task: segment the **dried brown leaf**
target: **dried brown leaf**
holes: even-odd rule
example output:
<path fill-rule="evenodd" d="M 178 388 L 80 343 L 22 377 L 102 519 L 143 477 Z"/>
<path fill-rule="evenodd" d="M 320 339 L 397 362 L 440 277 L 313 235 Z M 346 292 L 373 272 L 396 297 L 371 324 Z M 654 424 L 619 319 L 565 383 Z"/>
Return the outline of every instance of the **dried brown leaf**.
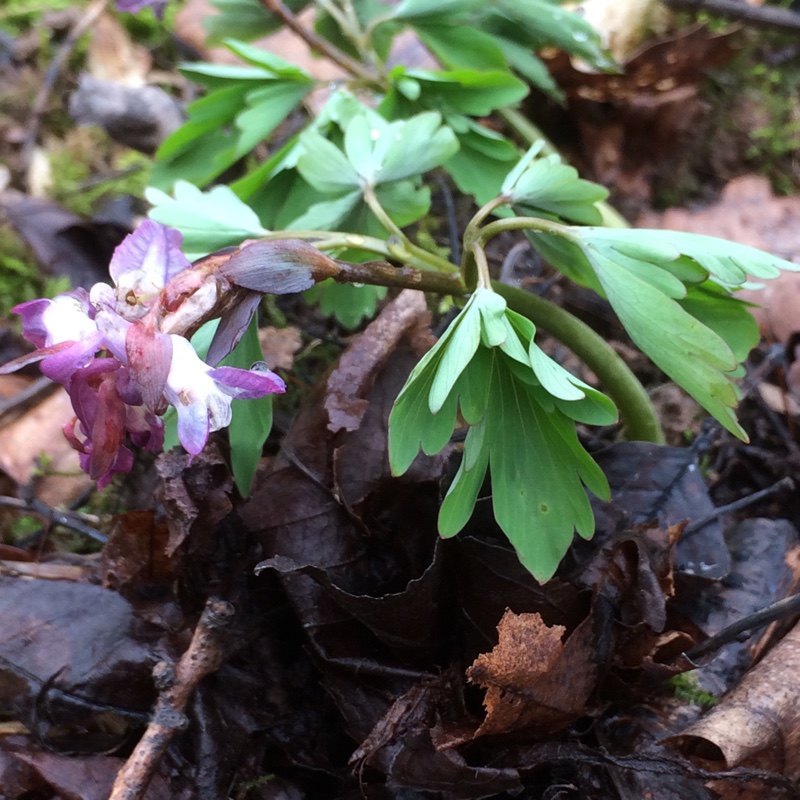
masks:
<path fill-rule="evenodd" d="M 761 662 L 745 675 L 740 684 L 716 707 L 703 718 L 681 733 L 665 740 L 673 747 L 715 769 L 729 769 L 741 765 L 776 771 L 796 781 L 800 774 L 800 685 L 797 680 L 800 669 L 800 626 L 796 626 Z"/>
<path fill-rule="evenodd" d="M 538 613 L 517 615 L 508 609 L 498 625 L 499 643 L 490 653 L 480 655 L 466 673 L 469 679 L 487 689 L 484 704 L 488 715 L 475 733 L 476 737 L 528 729 L 536 735 L 551 735 L 584 712 L 597 678 L 589 617 L 562 643 L 565 628 L 561 626 L 547 626 Z"/>

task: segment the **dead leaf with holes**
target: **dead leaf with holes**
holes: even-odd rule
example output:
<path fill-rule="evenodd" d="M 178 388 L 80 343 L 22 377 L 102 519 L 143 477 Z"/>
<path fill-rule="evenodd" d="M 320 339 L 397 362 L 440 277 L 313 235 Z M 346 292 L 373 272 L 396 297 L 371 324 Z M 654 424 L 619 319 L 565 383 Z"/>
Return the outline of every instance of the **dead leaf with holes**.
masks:
<path fill-rule="evenodd" d="M 485 700 L 486 717 L 475 733 L 475 737 L 507 733 L 523 729 L 539 736 L 548 735 L 564 727 L 586 711 L 587 703 L 597 681 L 597 671 L 593 656 L 595 651 L 590 614 L 563 643 L 565 628 L 559 625 L 547 626 L 538 613 L 517 614 L 507 609 L 498 626 L 499 643 L 491 652 L 479 656 L 467 671 L 468 680 L 487 689 Z"/>

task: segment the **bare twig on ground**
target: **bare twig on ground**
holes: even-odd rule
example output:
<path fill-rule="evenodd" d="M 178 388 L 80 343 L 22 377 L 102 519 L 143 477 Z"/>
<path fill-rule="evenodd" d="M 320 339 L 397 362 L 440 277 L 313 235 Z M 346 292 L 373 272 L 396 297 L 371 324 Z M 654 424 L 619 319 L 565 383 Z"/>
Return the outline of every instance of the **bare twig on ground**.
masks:
<path fill-rule="evenodd" d="M 58 388 L 58 384 L 45 376 L 42 376 L 26 387 L 9 398 L 0 400 L 0 427 L 5 427 L 31 407 L 35 405 L 42 399 Z"/>
<path fill-rule="evenodd" d="M 176 667 L 168 662 L 159 662 L 152 672 L 160 691 L 152 719 L 140 741 L 117 776 L 109 800 L 139 800 L 143 797 L 163 755 L 176 732 L 186 725 L 185 709 L 196 687 L 207 676 L 217 671 L 224 661 L 226 656 L 221 633 L 232 621 L 234 610 L 230 603 L 211 597 L 207 602 L 193 635 L 190 645 Z"/>
<path fill-rule="evenodd" d="M 774 6 L 757 6 L 734 0 L 665 0 L 666 5 L 677 10 L 699 11 L 728 17 L 739 20 L 755 26 L 776 28 L 786 30 L 795 31 L 800 30 L 800 13 L 787 9 Z"/>
<path fill-rule="evenodd" d="M 33 513 L 51 522 L 73 530 L 89 537 L 103 544 L 107 543 L 107 536 L 89 524 L 97 521 L 96 517 L 80 514 L 73 511 L 63 511 L 52 507 L 35 497 L 16 498 L 5 496 L 0 496 L 0 506 L 10 507 L 23 511 Z"/>
<path fill-rule="evenodd" d="M 726 644 L 737 639 L 743 633 L 795 614 L 800 613 L 800 595 L 793 595 L 746 616 L 724 628 L 718 633 L 701 642 L 690 649 L 683 655 L 696 662 L 697 658 L 714 651 Z"/>
<path fill-rule="evenodd" d="M 36 143 L 41 122 L 52 89 L 65 63 L 79 39 L 96 21 L 106 8 L 109 0 L 95 0 L 86 9 L 84 13 L 74 26 L 60 47 L 46 73 L 32 106 L 25 137 L 21 150 L 20 159 L 21 170 L 26 171 Z"/>
<path fill-rule="evenodd" d="M 788 477 L 784 477 L 771 486 L 758 491 L 725 505 L 717 507 L 708 514 L 689 523 L 681 534 L 684 539 L 699 530 L 707 524 L 723 515 L 739 511 L 765 498 L 784 490 L 790 490 L 794 488 L 794 481 Z"/>

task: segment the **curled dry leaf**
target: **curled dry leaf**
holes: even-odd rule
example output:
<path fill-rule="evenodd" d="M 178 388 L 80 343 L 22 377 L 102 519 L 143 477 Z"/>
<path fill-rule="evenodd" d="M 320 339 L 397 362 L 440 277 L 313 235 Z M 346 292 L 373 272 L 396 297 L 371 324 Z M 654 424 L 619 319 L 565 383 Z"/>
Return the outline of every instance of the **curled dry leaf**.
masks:
<path fill-rule="evenodd" d="M 715 769 L 729 769 L 739 765 L 772 770 L 795 780 L 800 776 L 800 687 L 797 680 L 800 669 L 800 626 L 796 626 L 759 664 L 746 674 L 739 685 L 710 713 L 681 733 L 666 740 L 669 745 L 708 767 Z"/>

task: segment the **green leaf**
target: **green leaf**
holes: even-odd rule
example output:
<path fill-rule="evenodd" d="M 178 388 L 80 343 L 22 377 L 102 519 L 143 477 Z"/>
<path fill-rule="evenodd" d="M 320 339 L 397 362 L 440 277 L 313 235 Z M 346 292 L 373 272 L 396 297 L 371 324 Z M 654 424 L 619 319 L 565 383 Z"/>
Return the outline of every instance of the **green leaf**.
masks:
<path fill-rule="evenodd" d="M 743 362 L 754 347 L 758 344 L 760 336 L 758 324 L 749 310 L 750 304 L 731 296 L 723 289 L 709 282 L 698 286 L 688 287 L 686 298 L 678 301 L 682 308 L 724 339 L 733 352 L 738 362 Z"/>
<path fill-rule="evenodd" d="M 171 190 L 175 183 L 181 180 L 203 185 L 211 181 L 233 163 L 236 135 L 227 128 L 215 126 L 213 130 L 207 130 L 207 125 L 199 134 L 196 129 L 192 131 L 192 141 L 184 145 L 173 155 L 166 159 L 157 159 L 150 180 L 152 185 L 163 190 Z"/>
<path fill-rule="evenodd" d="M 376 190 L 376 195 L 380 204 L 398 226 L 402 228 L 415 222 L 427 215 L 430 209 L 431 199 L 430 189 L 426 186 L 417 187 L 412 180 L 403 180 L 387 184 L 379 185 Z"/>
<path fill-rule="evenodd" d="M 426 23 L 414 25 L 414 29 L 421 41 L 447 69 L 457 70 L 462 69 L 486 71 L 507 69 L 507 64 L 503 52 L 493 36 L 467 25 L 455 25 L 448 22 L 443 24 Z"/>
<path fill-rule="evenodd" d="M 384 184 L 422 174 L 440 165 L 457 151 L 458 143 L 454 134 L 448 127 L 442 125 L 441 114 L 432 111 L 419 114 L 407 120 L 374 125 L 363 116 L 357 116 L 348 125 L 345 135 L 345 150 L 351 163 L 365 183 L 372 185 Z"/>
<path fill-rule="evenodd" d="M 235 151 L 235 157 L 238 158 L 248 153 L 260 142 L 267 138 L 275 129 L 291 112 L 305 96 L 311 88 L 310 84 L 276 81 L 272 85 L 264 86 L 249 93 L 245 99 L 249 108 L 238 115 L 235 122 L 237 129 L 241 132 Z"/>
<path fill-rule="evenodd" d="M 392 18 L 396 20 L 414 20 L 414 21 L 446 16 L 450 17 L 463 15 L 464 13 L 480 6 L 479 0 L 443 0 L 433 3 L 428 0 L 403 0 L 392 10 Z"/>
<path fill-rule="evenodd" d="M 600 469 L 580 445 L 575 428 L 576 418 L 606 424 L 616 419 L 616 410 L 610 400 L 573 376 L 546 356 L 533 342 L 535 327 L 530 321 L 506 309 L 505 301 L 489 289 L 478 289 L 432 349 L 418 363 L 398 397 L 389 419 L 389 460 L 394 475 L 406 471 L 421 450 L 431 455 L 445 446 L 455 426 L 458 408 L 470 427 L 465 441 L 463 461 L 440 510 L 439 529 L 442 536 L 454 536 L 469 520 L 488 467 L 491 471 L 495 516 L 527 568 L 541 581 L 550 577 L 569 546 L 575 530 L 585 537 L 593 535 L 594 520 L 584 486 L 601 498 L 608 498 L 608 485 Z"/>
<path fill-rule="evenodd" d="M 475 355 L 481 340 L 481 305 L 490 290 L 478 289 L 472 295 L 463 309 L 433 348 L 441 353 L 428 395 L 428 404 L 430 412 L 435 415 L 441 410 L 459 378 Z"/>
<path fill-rule="evenodd" d="M 731 349 L 721 337 L 681 307 L 664 289 L 672 289 L 655 276 L 668 274 L 654 264 L 636 261 L 619 253 L 610 241 L 595 239 L 589 229 L 577 229 L 583 235 L 580 244 L 615 312 L 635 343 L 666 373 L 694 397 L 729 431 L 746 440 L 746 435 L 738 423 L 732 410 L 738 402 L 737 391 L 730 374 L 737 368 L 737 361 Z"/>
<path fill-rule="evenodd" d="M 211 0 L 212 4 L 221 12 L 216 15 L 212 14 L 203 17 L 203 25 L 209 34 L 208 44 L 218 44 L 228 38 L 250 41 L 264 37 L 278 30 L 283 24 L 281 20 L 269 12 L 259 0 Z M 285 3 L 293 13 L 297 13 L 310 4 L 309 0 L 285 0 Z"/>
<path fill-rule="evenodd" d="M 550 215 L 569 221 L 585 224 L 597 224 L 603 220 L 596 204 L 608 197 L 608 191 L 600 185 L 581 179 L 573 167 L 563 164 L 559 156 L 555 154 L 535 159 L 543 146 L 543 142 L 536 142 L 510 173 L 503 185 L 502 192 L 516 208 L 531 215 Z"/>
<path fill-rule="evenodd" d="M 522 563 L 538 579 L 544 581 L 552 576 L 571 543 L 575 529 L 585 539 L 594 534 L 594 518 L 588 498 L 583 488 L 584 484 L 601 499 L 610 498 L 607 482 L 601 470 L 579 443 L 573 421 L 557 410 L 546 411 L 541 401 L 546 395 L 542 389 L 530 386 L 516 379 L 503 356 L 497 355 L 492 376 L 491 401 L 488 406 L 486 440 L 490 443 L 489 462 L 492 478 L 492 500 L 496 520 L 514 546 Z"/>
<path fill-rule="evenodd" d="M 489 12 L 484 19 L 484 30 L 500 34 L 534 51 L 548 45 L 554 45 L 573 55 L 578 56 L 598 69 L 614 69 L 614 62 L 600 44 L 600 37 L 582 17 L 546 0 L 498 0 L 489 6 Z"/>
<path fill-rule="evenodd" d="M 232 418 L 229 428 L 229 435 L 232 471 L 239 491 L 245 497 L 249 495 L 252 481 L 260 461 L 263 446 L 271 430 L 273 414 L 272 395 L 261 398 L 232 401 Z M 257 318 L 254 316 L 241 340 L 231 353 L 222 363 L 228 366 L 249 369 L 253 364 L 262 360 L 263 356 L 258 336 Z"/>
<path fill-rule="evenodd" d="M 552 404 L 543 389 L 518 379 L 514 365 L 501 350 L 493 349 L 488 367 L 481 368 L 490 389 L 485 418 L 468 432 L 461 466 L 440 509 L 439 528 L 441 536 L 453 536 L 465 525 L 471 514 L 488 465 L 492 476 L 492 499 L 496 520 L 514 546 L 522 563 L 537 579 L 544 581 L 552 576 L 571 543 L 575 530 L 587 539 L 594 533 L 594 518 L 583 485 L 602 498 L 609 498 L 609 489 L 603 473 L 578 442 L 573 421 Z"/>
<path fill-rule="evenodd" d="M 464 68 L 450 71 L 434 71 L 419 69 L 406 70 L 403 77 L 415 79 L 420 84 L 421 92 L 419 103 L 425 107 L 440 110 L 444 113 L 454 112 L 475 116 L 487 116 L 495 109 L 518 103 L 528 94 L 528 86 L 506 70 L 483 71 Z"/>
<path fill-rule="evenodd" d="M 389 457 L 392 474 L 399 475 L 405 473 L 421 450 L 429 456 L 438 452 L 448 443 L 456 424 L 457 396 L 453 392 L 435 415 L 429 408 L 429 396 L 445 350 L 439 346 L 440 340 L 415 367 L 395 402 L 389 418 Z"/>
<path fill-rule="evenodd" d="M 800 266 L 752 247 L 705 235 L 657 229 L 624 229 L 592 229 L 588 236 L 595 242 L 607 242 L 619 252 L 649 260 L 646 252 L 660 251 L 660 261 L 665 262 L 663 266 L 674 271 L 687 263 L 679 260 L 678 256 L 682 255 L 704 270 L 706 275 L 727 288 L 739 287 L 746 282 L 748 275 L 764 279 L 777 277 L 782 270 L 799 271 Z M 673 260 L 670 266 L 665 265 L 671 255 Z M 645 248 L 644 254 L 639 256 L 640 248 Z M 697 281 L 702 280 L 699 272 Z"/>
<path fill-rule="evenodd" d="M 305 71 L 299 67 L 284 60 L 270 51 L 241 42 L 234 39 L 227 39 L 224 44 L 232 52 L 254 66 L 263 68 L 278 77 L 288 80 L 309 84 L 313 84 L 313 78 Z"/>
<path fill-rule="evenodd" d="M 496 35 L 492 37 L 498 46 L 509 65 L 526 79 L 532 85 L 559 101 L 563 101 L 564 95 L 548 71 L 543 61 L 535 55 L 529 47 L 501 36 Z"/>
<path fill-rule="evenodd" d="M 456 131 L 460 146 L 459 151 L 445 163 L 444 167 L 452 177 L 460 191 L 473 196 L 480 207 L 501 194 L 501 186 L 510 164 L 520 156 L 515 145 L 504 137 L 467 118 L 459 117 L 447 119 L 453 128 L 459 121 L 465 121 L 464 129 Z"/>
<path fill-rule="evenodd" d="M 328 200 L 322 200 L 307 207 L 303 214 L 287 223 L 285 227 L 289 230 L 336 230 L 358 205 L 361 200 L 361 190 L 355 190 Z"/>
<path fill-rule="evenodd" d="M 369 43 L 380 60 L 385 62 L 389 55 L 394 37 L 398 32 L 399 24 L 387 16 L 388 10 L 386 4 L 380 0 L 349 0 L 349 4 L 353 9 L 362 29 L 371 28 L 370 41 Z M 315 32 L 335 46 L 357 60 L 362 60 L 363 58 L 348 32 L 343 32 L 337 21 L 328 13 L 324 3 L 317 3 L 317 7 L 314 25 Z"/>
<path fill-rule="evenodd" d="M 148 188 L 144 194 L 153 207 L 149 214 L 151 218 L 163 224 L 177 228 L 184 234 L 183 246 L 188 258 L 195 258 L 226 246 L 240 244 L 243 239 L 261 236 L 269 232 L 260 225 L 257 215 L 226 186 L 217 186 L 205 193 L 186 181 L 178 181 L 175 186 L 174 198 L 155 188 Z"/>
<path fill-rule="evenodd" d="M 327 279 L 303 293 L 308 302 L 319 304 L 322 313 L 329 316 L 334 316 L 343 326 L 351 329 L 357 327 L 363 320 L 374 316 L 378 301 L 385 297 L 387 291 L 385 287 L 368 285 L 364 286 L 357 286 L 350 284 L 338 284 L 331 279 Z"/>
<path fill-rule="evenodd" d="M 202 136 L 232 121 L 245 106 L 245 98 L 252 87 L 246 84 L 238 84 L 213 91 L 204 97 L 190 104 L 187 108 L 189 118 L 187 122 L 167 137 L 158 150 L 156 157 L 163 161 L 171 158 L 188 147 Z"/>
<path fill-rule="evenodd" d="M 297 167 L 302 177 L 318 191 L 326 193 L 338 193 L 360 187 L 361 184 L 358 173 L 342 151 L 331 142 L 315 131 L 306 131 L 299 137 L 303 151 L 298 159 Z"/>

